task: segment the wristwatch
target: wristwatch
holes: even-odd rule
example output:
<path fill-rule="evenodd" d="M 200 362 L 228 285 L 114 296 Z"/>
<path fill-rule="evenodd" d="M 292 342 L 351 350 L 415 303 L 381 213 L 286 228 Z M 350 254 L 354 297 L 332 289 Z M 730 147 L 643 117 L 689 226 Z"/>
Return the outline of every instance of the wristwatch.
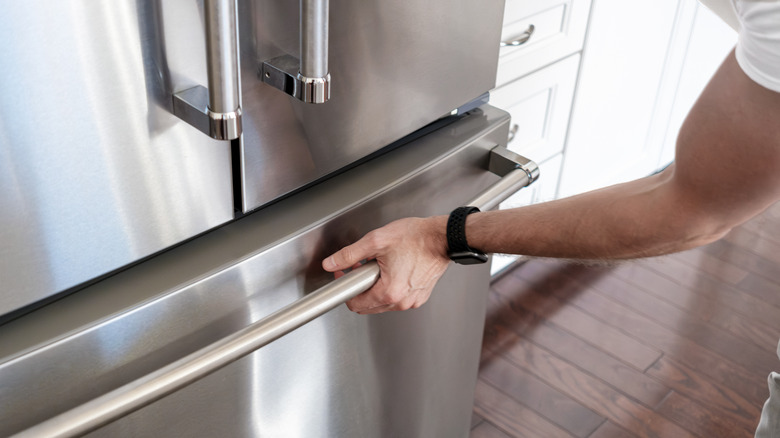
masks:
<path fill-rule="evenodd" d="M 481 211 L 477 207 L 469 206 L 465 206 L 457 208 L 450 213 L 447 224 L 447 232 L 448 254 L 449 258 L 456 263 L 465 265 L 485 263 L 488 259 L 487 255 L 483 252 L 469 247 L 466 240 L 465 229 L 466 219 L 469 214 Z"/>

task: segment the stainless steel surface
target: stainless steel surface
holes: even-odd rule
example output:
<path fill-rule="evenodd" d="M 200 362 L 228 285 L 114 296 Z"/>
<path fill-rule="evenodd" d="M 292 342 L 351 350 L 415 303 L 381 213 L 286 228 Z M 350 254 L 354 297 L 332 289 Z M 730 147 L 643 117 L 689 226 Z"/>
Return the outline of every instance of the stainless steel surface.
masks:
<path fill-rule="evenodd" d="M 300 60 L 289 54 L 283 55 L 263 62 L 260 68 L 260 80 L 306 103 L 322 104 L 329 100 L 331 79 L 328 68 L 329 0 L 300 0 L 299 41 Z"/>
<path fill-rule="evenodd" d="M 218 140 L 233 140 L 240 137 L 242 129 L 241 123 L 240 88 L 238 57 L 236 0 L 204 0 L 204 11 L 208 89 L 198 86 L 173 94 L 173 103 L 174 113 L 182 119 L 202 132 Z M 204 101 L 205 93 L 208 100 Z"/>
<path fill-rule="evenodd" d="M 368 155 L 447 114 L 493 88 L 495 81 L 504 1 L 477 2 L 469 0 L 414 0 L 399 2 L 352 0 L 331 0 L 329 6 L 330 25 L 329 30 L 328 69 L 334 80 L 331 99 L 323 105 L 312 105 L 293 99 L 258 79 L 258 72 L 262 78 L 290 91 L 296 88 L 281 72 L 297 73 L 296 67 L 267 69 L 260 62 L 288 54 L 294 59 L 300 56 L 299 22 L 300 16 L 299 2 L 255 1 L 239 2 L 239 26 L 242 73 L 242 101 L 244 133 L 241 140 L 244 210 L 253 210 Z"/>
<path fill-rule="evenodd" d="M 173 115 L 171 93 L 205 82 L 205 51 L 192 48 L 205 47 L 199 4 L 188 0 L 145 1 L 33 0 L 4 4 L 0 24 L 0 96 L 0 316 L 68 290 L 233 219 L 230 145 L 206 137 Z"/>
<path fill-rule="evenodd" d="M 289 333 L 367 290 L 379 279 L 379 267 L 375 261 L 369 263 L 328 284 L 238 332 L 200 350 L 149 375 L 13 436 L 20 438 L 25 437 L 71 437 L 83 435 L 152 403 L 165 396 L 204 377 Z"/>
<path fill-rule="evenodd" d="M 209 90 L 201 86 L 196 86 L 174 94 L 173 99 L 173 113 L 203 133 L 217 140 L 231 140 L 239 138 L 242 130 L 241 121 L 241 111 L 240 107 L 236 111 L 225 113 L 214 113 L 209 108 Z"/>
<path fill-rule="evenodd" d="M 298 59 L 290 55 L 283 55 L 264 62 L 263 62 L 260 72 L 260 77 L 265 83 L 274 87 L 306 103 L 323 103 L 330 99 L 330 77 L 329 73 L 325 78 L 310 78 L 304 77 L 298 72 L 299 64 Z"/>
<path fill-rule="evenodd" d="M 490 151 L 490 159 L 489 170 L 503 178 L 489 187 L 466 205 L 474 206 L 483 211 L 491 210 L 522 188 L 532 184 L 539 176 L 539 169 L 536 163 L 509 150 L 502 146 L 497 146 Z"/>
<path fill-rule="evenodd" d="M 443 214 L 476 195 L 499 178 L 488 172 L 491 148 L 507 139 L 508 115 L 501 111 L 483 106 L 450 125 L 329 180 L 211 232 L 0 327 L 0 436 L 16 433 L 153 372 L 259 320 L 275 310 L 332 281 L 332 275 L 320 269 L 321 258 L 378 226 L 403 216 Z M 170 395 L 88 435 L 100 437 L 145 436 L 263 436 L 416 437 L 468 435 L 484 317 L 489 271 L 487 267 L 450 266 L 427 305 L 413 311 L 365 317 L 340 307 L 259 350 Z"/>
<path fill-rule="evenodd" d="M 328 64 L 328 52 L 329 0 L 300 0 L 300 44 L 301 62 L 300 73 L 303 77 L 312 79 L 317 78 L 324 78 L 329 75 Z"/>
<path fill-rule="evenodd" d="M 229 113 L 234 112 L 240 107 L 238 53 L 237 40 L 238 36 L 237 29 L 236 0 L 204 0 L 208 84 L 210 104 L 209 109 L 216 113 Z"/>
<path fill-rule="evenodd" d="M 14 437 L 69 437 L 83 435 L 152 403 L 167 395 L 192 383 L 268 344 L 328 312 L 370 288 L 379 278 L 380 271 L 376 261 L 371 261 L 361 267 L 301 298 L 289 305 L 237 332 L 165 367 L 100 397 L 22 432 Z M 512 160 L 516 167 L 465 205 L 472 205 L 484 210 L 492 209 L 517 191 L 533 182 L 529 177 L 533 172 L 526 169 L 537 168 L 534 162 L 524 159 Z M 491 156 L 498 155 L 500 160 L 505 156 L 505 148 L 498 146 L 490 151 Z M 502 171 L 501 166 L 495 166 L 494 170 Z"/>
<path fill-rule="evenodd" d="M 518 36 L 514 37 L 509 40 L 500 42 L 500 47 L 515 46 L 519 46 L 524 44 L 528 42 L 532 36 L 535 30 L 535 26 L 531 23 L 526 30 Z"/>
<path fill-rule="evenodd" d="M 329 73 L 322 77 L 308 77 L 299 74 L 298 79 L 301 85 L 302 93 L 300 98 L 303 102 L 310 103 L 324 103 L 330 99 L 331 78 Z"/>

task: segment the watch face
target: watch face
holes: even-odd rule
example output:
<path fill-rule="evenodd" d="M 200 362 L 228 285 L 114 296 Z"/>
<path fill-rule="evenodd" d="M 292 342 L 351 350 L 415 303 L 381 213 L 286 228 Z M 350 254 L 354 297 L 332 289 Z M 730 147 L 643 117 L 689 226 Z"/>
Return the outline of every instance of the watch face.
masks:
<path fill-rule="evenodd" d="M 459 264 L 468 265 L 475 264 L 479 264 L 487 262 L 488 258 L 487 254 L 476 252 L 465 251 L 461 252 L 453 252 L 448 254 L 451 260 Z"/>

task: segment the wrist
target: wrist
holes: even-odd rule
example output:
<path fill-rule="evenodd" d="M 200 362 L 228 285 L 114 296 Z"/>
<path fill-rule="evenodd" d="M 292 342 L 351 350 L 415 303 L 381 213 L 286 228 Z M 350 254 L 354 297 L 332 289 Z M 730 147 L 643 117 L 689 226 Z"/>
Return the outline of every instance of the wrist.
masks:
<path fill-rule="evenodd" d="M 433 216 L 424 219 L 425 236 L 426 234 L 429 244 L 429 248 L 439 257 L 449 260 L 448 253 L 448 247 L 446 233 L 448 216 L 444 215 L 439 216 Z"/>

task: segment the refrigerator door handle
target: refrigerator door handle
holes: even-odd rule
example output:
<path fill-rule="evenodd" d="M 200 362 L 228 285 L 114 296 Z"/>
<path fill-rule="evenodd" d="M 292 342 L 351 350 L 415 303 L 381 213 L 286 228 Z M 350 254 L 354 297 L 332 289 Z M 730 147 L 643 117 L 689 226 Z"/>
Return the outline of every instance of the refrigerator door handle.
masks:
<path fill-rule="evenodd" d="M 236 0 L 205 0 L 204 5 L 207 63 L 208 89 L 199 85 L 173 94 L 173 108 L 174 114 L 202 132 L 217 140 L 233 140 L 239 138 L 242 132 L 241 119 L 237 23 Z"/>
<path fill-rule="evenodd" d="M 19 433 L 16 437 L 67 437 L 83 435 L 146 406 L 170 394 L 249 354 L 300 327 L 369 289 L 379 279 L 380 269 L 375 261 L 371 261 L 283 308 L 235 333 L 139 379 Z M 539 175 L 538 167 L 534 162 L 497 145 L 490 152 L 489 171 L 503 177 L 468 203 L 483 210 L 491 209 L 520 189 L 532 183 Z"/>
<path fill-rule="evenodd" d="M 485 212 L 496 207 L 502 202 L 522 188 L 528 186 L 538 179 L 540 173 L 538 165 L 529 159 L 513 152 L 502 146 L 497 146 L 490 150 L 489 170 L 503 178 L 484 191 L 470 202 L 463 205 L 474 206 Z"/>
<path fill-rule="evenodd" d="M 330 99 L 330 76 L 328 68 L 328 57 L 329 37 L 328 33 L 329 13 L 329 0 L 300 0 L 300 21 L 299 40 L 301 56 L 300 60 L 288 54 L 264 61 L 260 67 L 260 80 L 304 102 L 311 103 L 324 103 Z"/>
<path fill-rule="evenodd" d="M 64 437 L 81 436 L 150 404 L 159 399 L 200 379 L 266 345 L 326 313 L 370 288 L 379 277 L 379 268 L 376 262 L 369 262 L 283 308 L 235 333 L 139 379 L 41 423 L 20 433 L 14 437 Z"/>

